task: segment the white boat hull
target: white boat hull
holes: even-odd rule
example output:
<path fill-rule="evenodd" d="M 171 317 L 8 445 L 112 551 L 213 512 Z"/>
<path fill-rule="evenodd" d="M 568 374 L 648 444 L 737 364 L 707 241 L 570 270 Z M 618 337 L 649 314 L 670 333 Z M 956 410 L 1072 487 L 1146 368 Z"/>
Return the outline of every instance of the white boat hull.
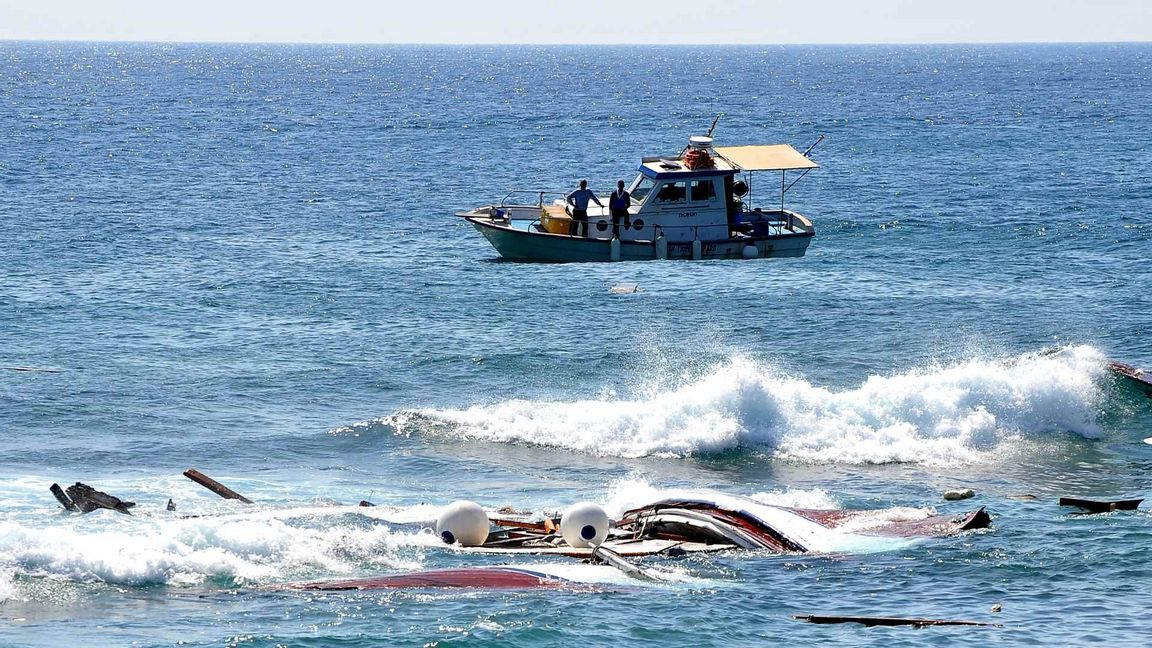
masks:
<path fill-rule="evenodd" d="M 513 260 L 543 262 L 605 262 L 613 260 L 611 240 L 581 237 L 537 231 L 514 226 L 513 221 L 491 217 L 477 209 L 475 214 L 468 214 L 464 217 L 487 239 L 502 257 Z M 695 243 L 668 243 L 666 258 L 670 260 L 701 260 L 803 257 L 815 232 L 804 216 L 794 215 L 794 227 L 765 237 L 746 237 L 717 241 L 699 242 L 698 254 L 694 253 Z M 655 260 L 660 258 L 660 247 L 655 240 L 619 241 L 619 261 Z"/>

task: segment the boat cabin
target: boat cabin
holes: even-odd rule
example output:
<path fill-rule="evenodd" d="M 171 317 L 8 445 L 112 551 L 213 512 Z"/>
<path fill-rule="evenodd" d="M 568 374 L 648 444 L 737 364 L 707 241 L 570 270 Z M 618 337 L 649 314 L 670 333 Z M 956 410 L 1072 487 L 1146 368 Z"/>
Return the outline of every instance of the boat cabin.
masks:
<path fill-rule="evenodd" d="M 817 164 L 788 145 L 712 147 L 712 137 L 695 136 L 679 157 L 647 157 L 642 159 L 637 175 L 628 188 L 632 201 L 629 227 L 620 226 L 620 241 L 651 241 L 662 235 L 670 243 L 723 241 L 731 239 L 735 232 L 766 235 L 769 224 L 777 225 L 789 216 L 783 209 L 784 171 L 817 168 Z M 782 180 L 780 209 L 767 211 L 751 208 L 752 171 L 780 171 Z M 590 206 L 588 238 L 610 239 L 613 234 L 609 209 Z M 555 217 L 566 222 L 556 223 L 555 232 L 568 227 L 565 217 L 556 212 Z"/>

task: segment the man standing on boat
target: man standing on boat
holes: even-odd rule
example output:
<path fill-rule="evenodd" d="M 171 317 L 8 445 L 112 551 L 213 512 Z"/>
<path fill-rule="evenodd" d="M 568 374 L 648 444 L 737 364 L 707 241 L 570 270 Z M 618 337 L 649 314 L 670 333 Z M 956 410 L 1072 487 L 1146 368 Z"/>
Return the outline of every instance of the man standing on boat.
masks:
<path fill-rule="evenodd" d="M 617 189 L 612 194 L 609 201 L 609 205 L 613 226 L 613 236 L 619 239 L 619 227 L 622 221 L 625 226 L 625 230 L 631 228 L 629 211 L 631 196 L 625 189 L 625 184 L 623 180 L 618 180 Z"/>
<path fill-rule="evenodd" d="M 577 236 L 586 236 L 588 231 L 588 218 L 587 209 L 590 201 L 595 202 L 598 206 L 603 207 L 603 205 L 591 190 L 587 189 L 587 180 L 581 180 L 579 189 L 572 192 L 567 196 L 566 201 L 571 209 L 572 223 L 570 227 L 570 235 Z"/>

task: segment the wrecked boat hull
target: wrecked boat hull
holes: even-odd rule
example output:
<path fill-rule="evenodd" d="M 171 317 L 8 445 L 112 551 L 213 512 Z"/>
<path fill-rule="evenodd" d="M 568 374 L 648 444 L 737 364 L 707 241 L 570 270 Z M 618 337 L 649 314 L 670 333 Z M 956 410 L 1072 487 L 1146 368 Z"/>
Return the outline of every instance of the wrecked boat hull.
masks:
<path fill-rule="evenodd" d="M 488 568 L 465 568 L 422 571 L 355 579 L 320 581 L 293 585 L 291 589 L 314 591 L 335 591 L 393 589 L 428 589 L 451 588 L 490 589 L 570 589 L 592 586 L 588 584 L 529 569 L 506 567 Z"/>
<path fill-rule="evenodd" d="M 764 504 L 748 498 L 712 493 L 683 493 L 625 511 L 602 546 L 622 556 L 674 555 L 732 550 L 765 550 L 776 553 L 867 553 L 894 550 L 923 539 L 945 537 L 990 526 L 991 518 L 984 508 L 948 515 L 932 515 L 917 519 L 889 519 L 891 512 L 883 510 L 822 510 L 791 508 Z M 561 541 L 552 519 L 542 522 L 501 518 L 493 521 L 497 527 L 483 545 L 475 547 L 453 546 L 458 552 L 473 553 L 564 555 L 579 558 L 589 558 L 593 549 L 572 547 Z"/>
<path fill-rule="evenodd" d="M 768 550 L 781 553 L 816 553 L 867 552 L 898 548 L 899 542 L 883 542 L 945 537 L 991 525 L 990 516 L 984 508 L 955 515 L 935 515 L 916 520 L 877 520 L 870 526 L 861 526 L 870 519 L 883 515 L 883 511 L 816 510 L 774 506 L 735 496 L 710 496 L 670 497 L 624 513 L 618 526 L 642 530 L 649 534 L 727 542 L 744 549 Z"/>

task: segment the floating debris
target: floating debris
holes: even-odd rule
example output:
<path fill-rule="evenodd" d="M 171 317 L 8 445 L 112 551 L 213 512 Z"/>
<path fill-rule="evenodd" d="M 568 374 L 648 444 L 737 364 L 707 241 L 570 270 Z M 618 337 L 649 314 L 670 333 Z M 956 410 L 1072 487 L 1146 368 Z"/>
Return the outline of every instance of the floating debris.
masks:
<path fill-rule="evenodd" d="M 1143 499 L 1109 500 L 1101 501 L 1067 497 L 1061 497 L 1059 500 L 1059 506 L 1069 506 L 1081 508 L 1091 513 L 1102 513 L 1120 510 L 1136 510 Z"/>
<path fill-rule="evenodd" d="M 49 488 L 52 493 L 65 509 L 69 511 L 78 511 L 82 513 L 88 513 L 98 509 L 107 509 L 130 515 L 129 509 L 135 506 L 136 504 L 96 490 L 92 487 L 77 481 L 73 486 L 69 486 L 66 491 L 54 482 Z"/>
<path fill-rule="evenodd" d="M 1137 388 L 1147 397 L 1152 398 L 1152 374 L 1142 369 L 1127 364 L 1116 362 L 1109 362 L 1107 368 L 1116 374 L 1126 379 L 1128 383 Z"/>
<path fill-rule="evenodd" d="M 235 499 L 251 505 L 252 501 L 193 468 L 184 471 L 184 476 L 201 485 L 225 499 Z"/>
<path fill-rule="evenodd" d="M 852 616 L 793 615 L 793 619 L 805 621 L 816 624 L 856 623 L 869 627 L 878 626 L 912 626 L 918 628 L 933 626 L 967 626 L 1002 627 L 1003 624 L 971 621 L 936 619 Z"/>
<path fill-rule="evenodd" d="M 942 496 L 946 500 L 962 500 L 971 498 L 975 496 L 975 491 L 971 489 L 956 489 L 945 491 Z"/>
<path fill-rule="evenodd" d="M 609 291 L 613 294 L 630 294 L 640 292 L 640 289 L 637 283 L 621 283 L 613 286 Z"/>

